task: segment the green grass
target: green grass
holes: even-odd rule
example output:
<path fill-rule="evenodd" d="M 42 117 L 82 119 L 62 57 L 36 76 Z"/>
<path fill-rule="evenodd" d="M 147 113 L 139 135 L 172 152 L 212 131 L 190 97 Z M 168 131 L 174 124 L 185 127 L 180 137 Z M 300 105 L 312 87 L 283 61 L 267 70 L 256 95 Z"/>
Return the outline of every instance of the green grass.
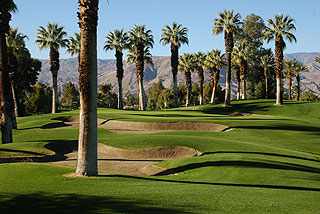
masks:
<path fill-rule="evenodd" d="M 284 106 L 275 106 L 273 100 L 250 100 L 246 101 L 234 101 L 232 108 L 224 108 L 220 105 L 206 105 L 197 109 L 193 108 L 172 109 L 165 111 L 149 111 L 143 112 L 106 109 L 99 109 L 99 118 L 132 121 L 157 122 L 195 121 L 224 124 L 232 127 L 231 131 L 219 133 L 195 131 L 166 132 L 143 134 L 113 133 L 99 128 L 99 142 L 119 148 L 134 149 L 180 145 L 195 148 L 205 154 L 201 156 L 161 162 L 159 166 L 168 169 L 164 174 L 174 171 L 178 175 L 170 175 L 146 177 L 103 174 L 94 178 L 74 178 L 62 176 L 73 171 L 73 169 L 41 163 L 20 163 L 0 164 L 0 213 L 112 213 L 317 213 L 320 208 L 320 103 L 296 102 L 286 102 Z M 0 157 L 34 156 L 49 155 L 53 153 L 46 145 L 64 141 L 77 141 L 78 129 L 42 129 L 41 126 L 57 122 L 54 118 L 62 116 L 77 115 L 78 110 L 51 115 L 41 115 L 19 118 L 19 130 L 14 130 L 14 143 L 0 146 Z M 273 117 L 246 117 L 217 114 L 226 111 L 269 115 Z"/>

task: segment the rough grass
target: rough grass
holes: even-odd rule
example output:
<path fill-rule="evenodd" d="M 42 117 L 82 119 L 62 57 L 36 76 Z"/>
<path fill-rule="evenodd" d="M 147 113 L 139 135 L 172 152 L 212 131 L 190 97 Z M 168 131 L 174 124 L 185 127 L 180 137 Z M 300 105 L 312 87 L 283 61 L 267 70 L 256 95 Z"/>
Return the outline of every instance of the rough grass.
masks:
<path fill-rule="evenodd" d="M 101 177 L 91 178 L 76 178 L 62 176 L 74 171 L 73 169 L 41 163 L 22 163 L 0 164 L 0 213 L 45 213 L 205 213 L 317 213 L 320 209 L 320 103 L 287 102 L 285 106 L 275 106 L 272 100 L 251 100 L 232 102 L 232 108 L 224 108 L 220 105 L 208 105 L 192 110 L 187 108 L 164 111 L 125 111 L 106 109 L 99 109 L 99 118 L 133 121 L 153 122 L 168 121 L 186 121 L 209 122 L 232 126 L 232 131 L 219 133 L 195 131 L 166 132 L 145 134 L 112 133 L 103 129 L 99 129 L 99 142 L 116 147 L 128 149 L 139 149 L 168 146 L 186 146 L 194 148 L 204 153 L 202 156 L 161 162 L 159 165 L 167 169 L 162 176 L 143 177 L 120 175 L 110 175 L 101 173 Z M 14 144 L 0 145 L 0 157 L 46 155 L 53 153 L 45 147 L 49 143 L 78 140 L 78 129 L 41 129 L 45 125 L 57 122 L 54 118 L 61 116 L 78 115 L 77 110 L 51 115 L 40 115 L 18 119 L 19 130 L 14 131 Z M 273 117 L 248 117 L 224 115 L 220 112 L 236 112 L 271 115 Z"/>

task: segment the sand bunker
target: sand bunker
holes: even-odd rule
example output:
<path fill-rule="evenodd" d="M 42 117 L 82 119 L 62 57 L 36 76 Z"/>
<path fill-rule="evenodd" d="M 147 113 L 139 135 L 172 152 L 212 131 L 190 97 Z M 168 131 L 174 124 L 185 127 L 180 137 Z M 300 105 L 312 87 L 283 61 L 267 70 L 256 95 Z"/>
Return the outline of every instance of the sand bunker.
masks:
<path fill-rule="evenodd" d="M 186 130 L 190 130 L 209 131 L 218 132 L 225 131 L 229 129 L 229 127 L 223 125 L 211 123 L 191 122 L 167 122 L 169 123 L 161 122 L 157 123 L 137 122 L 120 121 L 112 120 L 106 120 L 98 119 L 98 128 L 104 128 L 117 133 L 148 133 L 168 131 Z M 41 127 L 42 129 L 63 128 L 79 128 L 79 116 L 68 116 L 64 117 L 57 117 L 52 120 L 57 120 L 62 122 L 56 122 L 45 125 Z"/>
<path fill-rule="evenodd" d="M 112 120 L 107 122 L 100 126 L 109 130 L 113 132 L 120 132 L 139 133 L 143 132 L 147 133 L 154 132 L 171 131 L 184 130 L 188 130 L 209 131 L 218 132 L 227 130 L 230 127 L 222 125 L 212 123 L 190 122 L 175 122 L 163 123 L 165 122 L 155 123 L 136 122 L 118 121 Z"/>
<path fill-rule="evenodd" d="M 172 147 L 157 148 L 141 150 L 127 150 L 116 148 L 102 144 L 98 144 L 98 168 L 100 172 L 104 172 L 118 174 L 134 175 L 145 176 L 149 176 L 161 173 L 161 172 L 166 171 L 158 166 L 152 165 L 164 160 L 168 160 L 189 157 L 198 156 L 202 154 L 194 149 L 187 147 L 180 146 Z M 62 161 L 56 161 L 50 163 L 72 167 L 76 168 L 77 156 L 77 150 L 72 152 L 64 155 L 66 159 Z"/>

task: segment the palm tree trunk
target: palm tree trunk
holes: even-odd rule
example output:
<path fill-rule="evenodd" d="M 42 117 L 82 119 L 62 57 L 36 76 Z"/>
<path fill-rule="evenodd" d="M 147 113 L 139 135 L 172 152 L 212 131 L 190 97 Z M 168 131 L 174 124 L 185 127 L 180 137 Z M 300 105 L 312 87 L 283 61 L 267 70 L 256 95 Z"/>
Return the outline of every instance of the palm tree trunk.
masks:
<path fill-rule="evenodd" d="M 52 101 L 52 111 L 53 115 L 55 113 L 57 113 L 57 109 L 59 108 L 57 108 L 58 98 L 57 83 L 57 73 L 53 73 L 52 71 L 53 88 Z"/>
<path fill-rule="evenodd" d="M 92 176 L 97 175 L 98 171 L 97 162 L 97 32 L 98 10 L 98 0 L 78 0 L 80 12 L 78 13 L 80 29 L 81 29 L 81 41 L 80 56 L 79 71 L 80 107 L 80 119 L 78 153 L 78 159 L 76 173 L 82 176 L 90 175 Z"/>
<path fill-rule="evenodd" d="M 226 53 L 227 57 L 226 68 L 226 82 L 225 95 L 225 99 L 224 106 L 226 107 L 230 106 L 231 94 L 231 56 L 234 44 L 233 41 L 233 34 L 230 32 L 226 32 L 225 30 L 225 35 L 224 37 L 225 41 Z"/>
<path fill-rule="evenodd" d="M 281 105 L 283 104 L 281 88 L 282 88 L 281 78 L 282 76 L 282 70 L 283 54 L 283 50 L 285 46 L 285 44 L 281 36 L 280 39 L 275 41 L 275 70 L 277 82 L 276 102 L 277 105 Z"/>
<path fill-rule="evenodd" d="M 0 109 L 2 110 L 0 116 L 1 128 L 2 138 L 2 142 L 3 144 L 7 143 L 11 143 L 13 142 L 12 133 L 12 119 L 11 115 L 13 107 L 11 106 L 12 102 L 11 101 L 12 97 L 9 76 L 8 60 L 7 49 L 6 40 L 5 36 L 5 32 L 1 29 L 0 34 L 0 106 L 1 104 Z"/>
<path fill-rule="evenodd" d="M 203 105 L 203 88 L 204 74 L 203 76 L 204 71 L 202 67 L 199 67 L 198 75 L 199 81 L 199 86 L 200 90 L 199 97 L 199 101 L 200 105 Z"/>
<path fill-rule="evenodd" d="M 141 111 L 145 111 L 146 110 L 145 107 L 145 94 L 143 84 L 143 79 L 140 74 L 138 79 L 139 83 L 139 108 Z"/>
<path fill-rule="evenodd" d="M 117 64 L 117 74 L 119 90 L 118 93 L 118 109 L 123 109 L 123 102 L 122 87 L 123 71 L 123 53 L 120 51 L 116 50 L 116 55 L 115 53 Z"/>
<path fill-rule="evenodd" d="M 267 68 L 264 68 L 265 82 L 265 98 L 268 99 L 268 93 L 269 95 L 268 88 L 268 81 Z"/>
<path fill-rule="evenodd" d="M 14 111 L 12 111 L 12 129 L 17 129 L 17 122 L 16 118 L 18 114 L 17 111 L 17 105 L 15 92 L 14 88 L 13 81 L 10 81 L 12 95 L 13 101 L 13 105 Z"/>
<path fill-rule="evenodd" d="M 241 76 L 241 87 L 242 85 L 241 90 L 241 99 L 245 100 L 246 98 L 246 81 L 244 76 Z"/>
<path fill-rule="evenodd" d="M 176 46 L 173 44 L 171 44 L 171 63 L 173 79 L 174 98 L 174 108 L 179 107 L 178 98 L 178 92 L 177 81 L 178 63 L 178 46 Z"/>
<path fill-rule="evenodd" d="M 241 85 L 240 72 L 238 69 L 236 72 L 237 86 L 237 100 L 240 100 L 240 91 Z"/>
<path fill-rule="evenodd" d="M 191 72 L 185 71 L 185 76 L 187 89 L 186 100 L 186 106 L 190 106 L 191 92 L 192 88 L 191 81 Z"/>
<path fill-rule="evenodd" d="M 212 94 L 210 103 L 214 104 L 213 103 L 215 102 L 216 92 L 218 81 L 215 79 L 214 78 L 213 85 Z"/>
<path fill-rule="evenodd" d="M 300 99 L 300 78 L 299 74 L 296 75 L 297 85 L 297 90 L 296 101 L 299 101 Z"/>
<path fill-rule="evenodd" d="M 289 100 L 293 100 L 292 99 L 291 93 L 292 94 L 291 90 L 292 84 L 292 80 L 291 71 L 288 72 L 289 84 Z"/>
<path fill-rule="evenodd" d="M 231 94 L 231 84 L 230 86 L 231 78 L 231 52 L 227 52 L 227 63 L 226 80 L 225 97 L 224 106 L 226 107 L 230 106 Z"/>
<path fill-rule="evenodd" d="M 123 94 L 122 83 L 122 79 L 118 78 L 118 84 L 119 88 L 118 95 L 118 109 L 123 109 Z"/>
<path fill-rule="evenodd" d="M 277 89 L 276 94 L 276 104 L 278 105 L 282 105 L 281 98 L 281 78 L 276 78 L 276 85 L 277 83 L 276 87 Z"/>
<path fill-rule="evenodd" d="M 57 113 L 58 107 L 58 99 L 57 82 L 57 77 L 60 66 L 59 61 L 59 54 L 58 50 L 54 48 L 50 48 L 50 54 L 49 52 L 50 58 L 50 65 L 51 65 L 50 69 L 52 73 L 53 90 L 52 99 L 52 113 Z"/>

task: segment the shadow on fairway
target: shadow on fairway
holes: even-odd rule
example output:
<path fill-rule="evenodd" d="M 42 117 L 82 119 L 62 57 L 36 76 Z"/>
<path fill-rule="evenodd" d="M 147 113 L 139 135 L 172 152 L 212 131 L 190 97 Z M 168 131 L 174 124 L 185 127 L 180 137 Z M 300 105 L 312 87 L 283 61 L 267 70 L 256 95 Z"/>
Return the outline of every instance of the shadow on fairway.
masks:
<path fill-rule="evenodd" d="M 251 161 L 210 161 L 206 162 L 189 164 L 182 166 L 166 170 L 159 173 L 154 176 L 156 176 L 169 175 L 195 169 L 206 167 L 229 167 L 229 166 L 233 167 L 254 168 L 276 169 L 283 170 L 289 170 L 305 172 L 314 173 L 320 173 L 320 169 L 312 167 L 296 164 L 282 162 L 272 161 L 265 162 Z"/>
<path fill-rule="evenodd" d="M 304 187 L 289 186 L 277 185 L 268 185 L 260 184 L 262 185 L 256 184 L 243 184 L 223 183 L 207 182 L 187 181 L 181 181 L 165 179 L 152 178 L 148 177 L 139 177 L 127 175 L 98 175 L 101 177 L 114 177 L 125 178 L 141 180 L 153 181 L 164 182 L 173 183 L 186 184 L 207 185 L 219 186 L 234 187 L 245 187 L 256 188 L 277 189 L 288 190 L 307 191 L 311 191 L 320 192 L 320 188 Z"/>
<path fill-rule="evenodd" d="M 188 212 L 180 211 L 184 208 L 178 208 L 174 209 L 154 207 L 154 204 L 147 201 L 138 201 L 131 199 L 115 198 L 103 196 L 92 196 L 73 194 L 67 194 L 49 195 L 41 193 L 34 193 L 36 194 L 14 195 L 0 195 L 0 209 L 1 213 L 30 213 L 34 214 L 38 213 L 55 214 L 59 213 L 60 214 L 83 213 L 87 214 L 100 213 L 157 213 L 173 213 L 180 214 Z"/>
<path fill-rule="evenodd" d="M 280 154 L 272 153 L 256 152 L 252 152 L 234 151 L 217 151 L 215 152 L 208 152 L 202 153 L 202 155 L 201 156 L 217 154 L 249 154 L 260 155 L 271 156 L 280 157 L 296 159 L 305 160 L 307 161 L 320 162 L 319 158 L 318 160 L 314 159 L 301 157 L 289 155 Z"/>
<path fill-rule="evenodd" d="M 233 126 L 230 128 L 236 128 L 253 129 L 259 129 L 276 130 L 293 131 L 300 131 L 311 132 L 311 134 L 319 135 L 320 137 L 320 128 L 312 126 L 294 125 L 282 124 L 278 124 L 280 125 L 261 126 L 257 125 L 257 126 L 244 125 L 240 126 Z"/>

